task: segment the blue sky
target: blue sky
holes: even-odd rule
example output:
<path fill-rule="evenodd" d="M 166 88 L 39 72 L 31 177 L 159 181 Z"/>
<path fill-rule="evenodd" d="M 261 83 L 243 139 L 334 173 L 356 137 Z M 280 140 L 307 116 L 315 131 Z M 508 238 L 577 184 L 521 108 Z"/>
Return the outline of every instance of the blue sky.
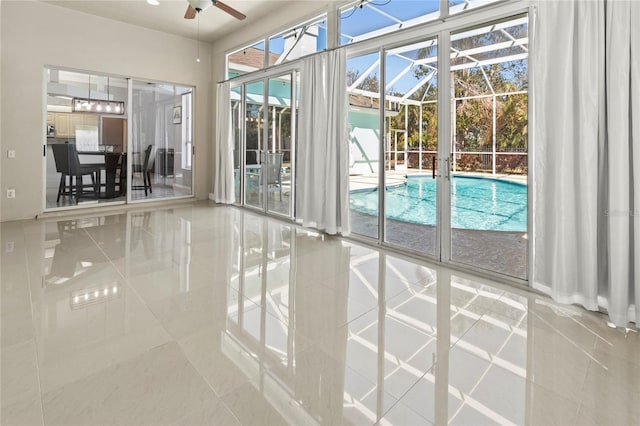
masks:
<path fill-rule="evenodd" d="M 341 33 L 351 36 L 357 36 L 389 26 L 396 25 L 400 26 L 396 21 L 375 11 L 371 7 L 366 6 L 354 9 L 348 8 L 342 13 L 340 22 L 341 28 Z M 370 5 L 402 21 L 422 16 L 439 10 L 439 0 L 374 0 L 369 2 Z M 346 42 L 345 38 L 342 42 Z"/>

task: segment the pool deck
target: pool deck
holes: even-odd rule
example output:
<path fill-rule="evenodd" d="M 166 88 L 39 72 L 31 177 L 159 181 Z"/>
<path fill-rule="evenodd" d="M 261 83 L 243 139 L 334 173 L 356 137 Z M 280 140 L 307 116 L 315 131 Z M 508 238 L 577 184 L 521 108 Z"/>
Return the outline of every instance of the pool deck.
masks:
<path fill-rule="evenodd" d="M 519 278 L 526 278 L 527 264 L 527 232 L 519 232 L 455 229 L 451 233 L 452 260 L 496 272 Z M 418 253 L 431 254 L 435 253 L 435 226 L 423 225 L 387 219 L 386 224 L 386 242 Z M 352 233 L 378 238 L 378 217 L 356 211 L 351 209 Z M 368 175 L 350 175 L 350 191 L 377 189 L 379 183 L 377 173 Z M 490 178 L 527 185 L 527 175 L 519 175 L 458 172 L 454 176 Z M 414 170 L 390 171 L 385 172 L 387 186 L 405 184 L 407 175 L 431 175 L 431 170 L 418 171 Z"/>
<path fill-rule="evenodd" d="M 527 252 L 527 234 L 522 232 L 496 231 L 457 229 L 453 228 L 451 237 L 452 257 L 454 261 L 519 278 L 526 278 Z M 419 253 L 428 254 L 435 254 L 435 227 L 430 225 L 423 225 L 387 219 L 386 226 L 386 241 L 402 248 Z M 375 237 L 378 231 L 378 217 L 359 212 L 351 208 L 351 215 L 352 233 Z"/>

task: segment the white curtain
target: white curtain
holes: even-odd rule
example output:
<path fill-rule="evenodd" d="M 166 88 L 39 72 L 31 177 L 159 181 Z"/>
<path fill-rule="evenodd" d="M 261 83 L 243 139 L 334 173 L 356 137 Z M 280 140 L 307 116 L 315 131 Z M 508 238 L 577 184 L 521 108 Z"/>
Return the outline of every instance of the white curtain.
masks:
<path fill-rule="evenodd" d="M 640 69 L 640 2 L 626 0 L 562 1 L 542 1 L 538 3 L 535 30 L 535 49 L 532 59 L 534 181 L 533 185 L 534 221 L 533 225 L 534 263 L 532 273 L 533 287 L 546 292 L 560 302 L 580 304 L 591 310 L 605 309 L 614 325 L 625 326 L 631 321 L 640 326 Z"/>
<path fill-rule="evenodd" d="M 325 231 L 330 234 L 348 235 L 350 231 L 348 183 L 348 143 L 346 80 L 346 62 L 344 48 L 309 57 L 304 60 L 301 76 L 301 82 L 297 168 L 296 217 L 303 225 Z"/>
<path fill-rule="evenodd" d="M 214 188 L 213 193 L 215 202 L 219 203 L 230 204 L 235 202 L 233 159 L 233 135 L 230 96 L 230 86 L 228 81 L 217 85 L 217 114 L 214 169 Z"/>

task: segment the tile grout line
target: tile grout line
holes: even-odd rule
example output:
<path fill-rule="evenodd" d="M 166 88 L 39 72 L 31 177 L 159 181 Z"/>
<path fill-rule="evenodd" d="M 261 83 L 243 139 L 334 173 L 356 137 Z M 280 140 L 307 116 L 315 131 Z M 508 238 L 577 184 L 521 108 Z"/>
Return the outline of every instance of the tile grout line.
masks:
<path fill-rule="evenodd" d="M 42 391 L 40 365 L 40 355 L 37 340 L 36 326 L 35 322 L 32 290 L 31 285 L 31 277 L 29 265 L 29 257 L 27 251 L 27 240 L 23 224 L 21 224 L 21 231 L 24 244 L 23 254 L 25 258 L 25 263 L 27 275 L 27 286 L 29 297 L 29 305 L 31 317 L 31 325 L 33 336 L 32 340 L 35 347 L 35 359 L 38 393 L 40 397 L 42 426 L 45 426 L 45 411 L 44 396 Z M 40 225 L 44 227 L 44 224 Z"/>

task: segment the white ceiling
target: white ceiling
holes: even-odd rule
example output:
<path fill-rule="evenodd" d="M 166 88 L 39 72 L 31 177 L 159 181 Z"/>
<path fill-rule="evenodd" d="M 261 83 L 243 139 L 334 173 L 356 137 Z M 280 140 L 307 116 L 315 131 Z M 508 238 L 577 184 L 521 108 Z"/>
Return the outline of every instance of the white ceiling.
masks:
<path fill-rule="evenodd" d="M 47 3 L 90 14 L 189 38 L 197 39 L 197 18 L 192 20 L 183 19 L 188 5 L 188 0 L 159 0 L 161 5 L 155 6 L 150 5 L 144 0 L 40 0 Z M 223 0 L 227 4 L 243 13 L 248 17 L 243 21 L 239 21 L 216 7 L 210 7 L 200 13 L 200 40 L 212 42 L 233 31 L 241 30 L 244 25 L 249 25 L 253 22 L 257 22 L 267 13 L 286 10 L 287 4 L 295 0 Z"/>

